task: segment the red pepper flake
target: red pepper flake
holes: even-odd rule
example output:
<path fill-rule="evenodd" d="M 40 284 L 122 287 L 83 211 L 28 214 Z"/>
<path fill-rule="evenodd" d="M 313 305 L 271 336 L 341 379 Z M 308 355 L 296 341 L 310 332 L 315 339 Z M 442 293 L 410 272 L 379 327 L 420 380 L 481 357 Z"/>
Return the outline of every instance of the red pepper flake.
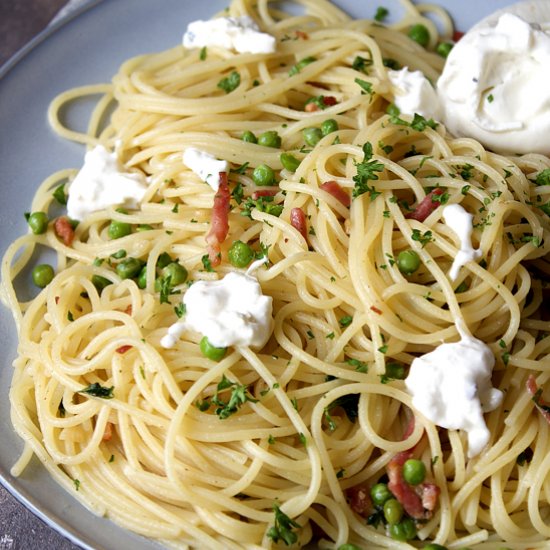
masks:
<path fill-rule="evenodd" d="M 380 315 L 383 313 L 380 309 L 375 306 L 371 306 L 370 309 L 374 312 Z"/>
<path fill-rule="evenodd" d="M 132 304 L 130 304 L 125 308 L 124 313 L 126 313 L 128 315 L 132 315 L 133 309 Z"/>
<path fill-rule="evenodd" d="M 296 30 L 295 33 L 296 37 L 304 40 L 308 40 L 309 38 L 309 37 L 308 33 L 305 32 L 300 30 Z"/>
<path fill-rule="evenodd" d="M 526 383 L 527 390 L 531 395 L 536 407 L 549 424 L 550 422 L 550 404 L 545 401 L 541 399 L 542 389 L 538 387 L 534 375 L 530 374 Z"/>
<path fill-rule="evenodd" d="M 132 345 L 123 345 L 116 349 L 115 351 L 120 354 L 124 354 L 125 353 L 133 347 Z"/>
<path fill-rule="evenodd" d="M 323 100 L 324 105 L 329 106 L 333 106 L 337 104 L 337 101 L 335 97 L 333 96 L 325 96 L 324 95 Z"/>
<path fill-rule="evenodd" d="M 59 296 L 55 296 L 55 300 L 56 306 L 59 302 L 60 298 Z"/>
<path fill-rule="evenodd" d="M 62 241 L 66 246 L 71 246 L 74 239 L 74 230 L 72 225 L 68 217 L 64 216 L 59 216 L 54 222 L 54 230 L 56 234 Z"/>

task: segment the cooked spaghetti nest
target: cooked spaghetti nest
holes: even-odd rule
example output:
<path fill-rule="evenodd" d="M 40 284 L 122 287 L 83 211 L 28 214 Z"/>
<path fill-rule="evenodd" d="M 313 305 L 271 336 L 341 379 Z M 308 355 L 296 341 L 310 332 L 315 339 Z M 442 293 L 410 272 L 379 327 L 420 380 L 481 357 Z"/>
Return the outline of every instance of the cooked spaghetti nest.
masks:
<path fill-rule="evenodd" d="M 418 527 L 418 539 L 495 549 L 500 543 L 542 545 L 550 536 L 548 424 L 536 411 L 524 384 L 532 373 L 542 386 L 550 376 L 548 324 L 543 315 L 544 278 L 548 276 L 549 218 L 539 206 L 549 202 L 550 187 L 532 183 L 550 160 L 537 154 L 509 158 L 489 152 L 471 138 L 452 139 L 441 124 L 415 129 L 406 115 L 397 120 L 385 112 L 394 95 L 386 70 L 390 58 L 436 81 L 444 60 L 410 40 L 403 31 L 419 20 L 431 30 L 431 47 L 439 40 L 433 22 L 407 2 L 405 18 L 393 27 L 366 20 L 353 20 L 326 1 L 302 1 L 303 15 L 282 14 L 264 1 L 233 1 L 229 16 L 249 15 L 278 41 L 276 54 L 234 54 L 223 49 L 185 50 L 181 47 L 128 60 L 109 84 L 72 90 L 55 99 L 49 113 L 54 128 L 62 137 L 115 149 L 125 168 L 146 173 L 150 183 L 140 208 L 123 214 L 114 207 L 94 213 L 77 226 L 72 246 L 62 244 L 51 225 L 45 234 L 20 236 L 9 248 L 2 263 L 2 293 L 18 324 L 19 346 L 11 391 L 12 421 L 26 448 L 13 472 L 20 473 L 35 454 L 58 482 L 93 511 L 171 548 L 259 548 L 273 544 L 274 503 L 300 527 L 292 529 L 302 546 L 313 540 L 330 549 L 349 542 L 364 548 L 406 548 L 349 508 L 348 489 L 378 482 L 392 456 L 424 441 L 422 457 L 441 492 L 434 516 Z M 403 381 L 388 376 L 387 365 L 398 363 L 406 370 L 414 358 L 456 337 L 455 321 L 463 320 L 471 333 L 491 347 L 497 359 L 492 383 L 506 393 L 502 406 L 485 416 L 492 437 L 485 453 L 468 461 L 464 433 L 438 428 L 417 414 L 414 430 L 406 440 L 401 439 L 412 409 Z M 159 345 L 190 282 L 217 279 L 235 269 L 227 260 L 227 249 L 237 239 L 249 244 L 259 255 L 267 250 L 269 264 L 255 272 L 265 294 L 274 298 L 274 332 L 264 349 L 232 348 L 219 363 L 205 358 L 198 349 L 201 335 L 187 330 L 171 350 Z M 231 162 L 230 187 L 242 189 L 242 202 L 234 192 L 220 267 L 208 272 L 203 261 L 214 192 L 182 163 L 182 152 L 190 146 Z M 422 223 L 406 216 L 435 186 L 445 189 L 447 204 L 459 203 L 474 216 L 473 243 L 482 250 L 482 260 L 465 265 L 454 282 L 447 275 L 460 244 L 436 208 Z M 58 263 L 54 280 L 30 302 L 19 302 L 11 282 L 34 261 L 33 251 L 53 248 Z M 245 217 L 241 212 L 256 190 L 250 171 L 264 162 L 276 171 L 279 182 L 272 204 L 283 205 L 279 217 L 254 203 Z M 102 96 L 85 135 L 64 127 L 59 114 L 63 105 L 93 93 Z M 189 271 L 189 282 L 178 286 L 163 304 L 155 287 L 157 260 L 165 252 Z M 233 414 L 221 419 L 212 403 L 224 378 L 249 396 Z M 146 286 L 141 290 L 133 279 L 121 280 L 115 269 L 119 250 L 146 263 Z M 76 173 L 66 169 L 45 180 L 32 201 L 32 212 L 52 210 L 52 192 Z M 366 191 L 358 195 L 354 178 L 370 142 L 372 160 L 383 165 Z M 333 118 L 339 126 L 312 147 L 304 146 L 302 129 L 318 125 Z M 241 141 L 242 133 L 272 131 L 281 135 L 281 149 Z M 420 256 L 420 269 L 405 276 L 395 262 L 399 252 L 412 249 Z M 111 219 L 132 224 L 134 232 L 114 241 L 107 234 Z M 320 186 L 333 180 L 353 198 L 349 208 Z M 289 222 L 292 208 L 302 208 L 307 220 L 307 239 Z M 308 113 L 303 104 L 316 96 L 333 96 L 335 103 Z M 241 76 L 238 88 L 226 94 L 217 83 L 235 70 Z M 280 152 L 290 152 L 301 161 L 294 174 L 281 164 Z M 82 392 L 94 383 L 113 392 L 103 397 Z M 316 58 L 291 77 L 288 69 L 307 56 Z M 91 282 L 95 274 L 113 283 L 100 290 Z M 533 456 L 521 465 L 516 459 L 528 448 Z M 353 410 L 334 406 L 348 400 Z M 452 31 L 448 20 L 443 39 Z"/>

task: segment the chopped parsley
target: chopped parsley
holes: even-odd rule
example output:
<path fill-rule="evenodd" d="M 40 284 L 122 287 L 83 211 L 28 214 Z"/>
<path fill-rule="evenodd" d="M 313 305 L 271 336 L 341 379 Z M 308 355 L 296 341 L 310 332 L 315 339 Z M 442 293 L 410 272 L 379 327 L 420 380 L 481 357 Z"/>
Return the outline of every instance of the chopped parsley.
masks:
<path fill-rule="evenodd" d="M 273 508 L 275 515 L 274 522 L 274 526 L 270 527 L 266 535 L 276 543 L 281 540 L 288 546 L 293 545 L 298 539 L 297 534 L 293 530 L 301 527 L 297 522 L 290 518 L 283 512 L 280 509 L 279 504 L 274 504 Z"/>
<path fill-rule="evenodd" d="M 371 200 L 374 200 L 380 193 L 373 186 L 369 186 L 368 181 L 379 180 L 377 172 L 382 172 L 384 169 L 384 165 L 376 160 L 372 160 L 373 152 L 372 144 L 370 142 L 366 142 L 363 146 L 364 160 L 359 163 L 355 163 L 357 169 L 357 173 L 353 178 L 355 184 L 351 197 L 356 198 L 361 195 L 368 192 Z"/>
<path fill-rule="evenodd" d="M 293 65 L 289 71 L 289 76 L 293 76 L 301 72 L 302 69 L 308 65 L 316 61 L 316 57 L 309 56 L 299 61 L 294 65 Z"/>
<path fill-rule="evenodd" d="M 57 187 L 53 192 L 53 196 L 59 204 L 64 205 L 68 204 L 67 203 L 67 197 L 65 193 L 65 184 L 62 184 Z"/>
<path fill-rule="evenodd" d="M 199 59 L 202 61 L 206 60 L 207 56 L 207 47 L 205 46 L 203 47 L 202 47 L 199 53 Z"/>
<path fill-rule="evenodd" d="M 258 211 L 267 213 L 276 217 L 280 216 L 283 210 L 284 206 L 283 204 L 273 204 L 274 197 L 270 196 L 264 196 L 257 199 L 252 199 L 252 197 L 248 197 L 244 205 L 241 215 L 251 218 L 251 212 L 253 208 L 256 208 Z"/>
<path fill-rule="evenodd" d="M 226 419 L 237 411 L 244 403 L 249 402 L 256 403 L 258 400 L 252 397 L 249 392 L 246 385 L 240 385 L 230 380 L 224 375 L 222 375 L 222 379 L 218 384 L 215 396 L 212 399 L 212 403 L 217 406 L 215 412 L 220 419 Z M 231 389 L 231 392 L 228 401 L 222 400 L 218 394 L 226 392 Z"/>
<path fill-rule="evenodd" d="M 366 93 L 372 97 L 374 93 L 373 89 L 372 88 L 372 83 L 366 81 L 358 78 L 356 78 L 355 81 L 362 89 L 364 91 L 361 93 Z"/>
<path fill-rule="evenodd" d="M 227 94 L 233 91 L 240 85 L 241 79 L 240 74 L 236 71 L 232 71 L 229 76 L 222 79 L 218 82 L 217 87 L 223 90 Z"/>
<path fill-rule="evenodd" d="M 374 16 L 374 20 L 378 22 L 382 22 L 389 14 L 389 10 L 384 7 L 381 6 L 377 7 L 376 12 Z"/>
<path fill-rule="evenodd" d="M 353 320 L 353 316 L 345 316 L 341 318 L 340 317 L 339 323 L 341 327 L 345 327 L 349 326 L 352 322 Z"/>
<path fill-rule="evenodd" d="M 536 185 L 541 186 L 550 185 L 550 168 L 548 168 L 543 170 L 538 174 L 537 174 L 535 182 L 536 182 Z"/>
<path fill-rule="evenodd" d="M 106 399 L 112 399 L 114 396 L 113 389 L 114 391 L 114 385 L 108 388 L 103 386 L 96 382 L 96 383 L 91 384 L 84 388 L 78 391 L 78 393 L 84 393 L 92 396 L 101 398 Z"/>
<path fill-rule="evenodd" d="M 428 230 L 423 233 L 417 229 L 413 229 L 411 236 L 412 240 L 420 242 L 423 249 L 429 242 L 434 240 L 433 236 L 432 231 Z"/>
<path fill-rule="evenodd" d="M 201 257 L 201 261 L 203 265 L 205 271 L 209 272 L 213 272 L 215 271 L 211 265 L 211 261 L 208 254 L 206 254 Z"/>

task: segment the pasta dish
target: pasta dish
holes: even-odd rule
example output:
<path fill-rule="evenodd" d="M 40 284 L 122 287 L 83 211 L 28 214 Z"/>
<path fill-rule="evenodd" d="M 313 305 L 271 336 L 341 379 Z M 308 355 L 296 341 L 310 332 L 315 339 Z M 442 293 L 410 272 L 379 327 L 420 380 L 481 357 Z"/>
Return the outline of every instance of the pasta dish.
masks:
<path fill-rule="evenodd" d="M 36 455 L 52 477 L 90 510 L 169 548 L 246 549 L 307 546 L 345 550 L 384 548 L 456 548 L 549 547 L 550 531 L 549 379 L 550 328 L 544 302 L 550 267 L 550 157 L 537 150 L 496 152 L 471 136 L 451 134 L 437 108 L 434 89 L 455 42 L 450 18 L 438 6 L 403 3 L 405 16 L 389 25 L 385 9 L 373 10 L 372 19 L 354 20 L 326 0 L 297 0 L 288 13 L 269 0 L 234 0 L 225 12 L 189 26 L 181 45 L 126 61 L 111 82 L 68 90 L 53 101 L 47 116 L 56 134 L 87 146 L 83 166 L 51 174 L 38 188 L 27 213 L 29 231 L 9 246 L 2 261 L 2 299 L 13 313 L 20 340 L 10 393 L 12 422 L 25 447 L 12 472 L 18 476 Z M 64 123 L 63 106 L 89 96 L 99 98 L 84 134 Z M 14 281 L 29 275 L 38 289 L 32 301 L 19 299 Z M 416 88 L 426 110 L 406 109 L 407 92 Z M 498 104 L 496 83 L 482 96 L 485 104 Z M 36 260 L 47 250 L 51 260 Z"/>

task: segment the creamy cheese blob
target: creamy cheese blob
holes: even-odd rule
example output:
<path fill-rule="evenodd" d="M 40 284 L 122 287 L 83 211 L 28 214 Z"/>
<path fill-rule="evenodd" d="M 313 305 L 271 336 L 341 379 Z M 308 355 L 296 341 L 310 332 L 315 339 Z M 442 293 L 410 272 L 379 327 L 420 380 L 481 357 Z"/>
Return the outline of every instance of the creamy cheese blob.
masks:
<path fill-rule="evenodd" d="M 469 213 L 459 204 L 450 204 L 445 207 L 442 213 L 445 223 L 456 233 L 460 240 L 460 249 L 455 257 L 449 275 L 453 282 L 458 276 L 460 268 L 468 262 L 476 260 L 482 256 L 482 251 L 479 249 L 474 249 L 472 245 L 471 238 L 473 227 L 473 215 Z"/>
<path fill-rule="evenodd" d="M 502 13 L 495 22 L 490 17 L 485 23 L 474 26 L 454 47 L 447 58 L 444 70 L 436 85 L 443 110 L 443 122 L 453 135 L 473 137 L 489 148 L 503 153 L 527 153 L 532 152 L 550 154 L 550 90 L 547 77 L 550 73 L 550 31 L 544 30 L 536 23 L 529 23 L 512 13 Z"/>
<path fill-rule="evenodd" d="M 229 163 L 224 160 L 220 160 L 208 153 L 194 148 L 188 148 L 184 151 L 183 158 L 183 163 L 196 174 L 216 192 L 219 187 L 219 172 L 229 172 Z"/>
<path fill-rule="evenodd" d="M 406 67 L 398 71 L 390 70 L 387 72 L 389 80 L 395 88 L 394 95 L 394 103 L 399 109 L 401 113 L 411 115 L 417 113 L 429 119 L 440 120 L 441 114 L 437 92 L 429 81 L 421 71 L 411 71 Z"/>
<path fill-rule="evenodd" d="M 248 53 L 257 54 L 272 53 L 276 51 L 276 39 L 269 34 L 261 32 L 254 20 L 248 16 L 225 17 L 208 20 L 200 20 L 190 23 L 183 37 L 183 45 L 187 48 L 198 48 L 212 46 L 221 47 L 241 53 Z"/>
<path fill-rule="evenodd" d="M 489 441 L 490 435 L 482 414 L 496 409 L 502 401 L 503 395 L 501 391 L 492 387 L 491 376 L 495 358 L 490 348 L 481 341 L 465 334 L 457 322 L 457 327 L 462 339 L 454 343 L 444 343 L 431 352 L 413 360 L 409 374 L 405 381 L 406 387 L 412 395 L 413 407 L 435 424 L 444 428 L 466 430 L 468 437 L 468 458 L 478 455 Z"/>
<path fill-rule="evenodd" d="M 99 145 L 85 154 L 84 164 L 70 185 L 67 204 L 67 214 L 71 219 L 83 220 L 92 213 L 114 205 L 132 208 L 136 208 L 142 199 L 147 189 L 148 185 L 145 175 L 139 172 L 126 172 L 121 165 L 116 154 L 109 152 L 103 145 Z"/>
<path fill-rule="evenodd" d="M 230 272 L 223 279 L 215 281 L 197 281 L 184 293 L 183 302 L 187 308 L 184 321 L 176 323 L 168 329 L 168 333 L 161 341 L 161 345 L 166 348 L 173 347 L 184 330 L 193 330 L 207 337 L 210 343 L 215 347 L 246 346 L 261 348 L 267 343 L 273 329 L 272 308 L 272 298 L 264 295 L 257 279 L 249 274 L 251 270 L 246 273 Z"/>

